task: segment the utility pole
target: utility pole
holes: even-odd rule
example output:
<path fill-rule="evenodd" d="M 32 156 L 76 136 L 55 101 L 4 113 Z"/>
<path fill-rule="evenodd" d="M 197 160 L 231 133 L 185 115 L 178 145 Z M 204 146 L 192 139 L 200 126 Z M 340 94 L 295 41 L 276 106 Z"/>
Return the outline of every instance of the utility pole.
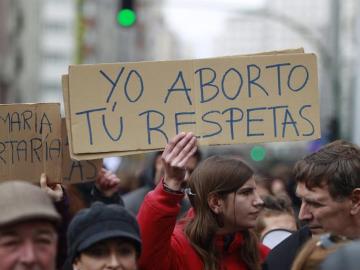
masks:
<path fill-rule="evenodd" d="M 331 47 L 331 57 L 330 68 L 332 92 L 333 92 L 334 114 L 333 118 L 329 124 L 331 126 L 329 132 L 330 138 L 328 138 L 333 140 L 342 137 L 342 128 L 341 123 L 343 118 L 342 115 L 342 86 L 340 80 L 341 74 L 341 57 L 339 48 L 340 44 L 339 32 L 340 30 L 340 17 L 341 7 L 340 0 L 331 0 L 331 10 L 330 25 L 330 29 L 331 37 L 330 35 Z"/>
<path fill-rule="evenodd" d="M 359 120 L 357 119 L 360 115 L 360 53 L 357 53 L 355 61 L 355 76 L 355 85 L 353 93 L 354 93 L 353 108 L 353 118 L 352 116 L 353 122 L 352 121 L 353 132 L 352 141 L 357 144 L 360 145 L 360 127 Z M 358 15 L 356 18 L 355 27 L 355 31 L 356 43 L 359 44 L 360 40 L 360 19 Z M 359 3 L 356 8 L 360 7 Z"/>

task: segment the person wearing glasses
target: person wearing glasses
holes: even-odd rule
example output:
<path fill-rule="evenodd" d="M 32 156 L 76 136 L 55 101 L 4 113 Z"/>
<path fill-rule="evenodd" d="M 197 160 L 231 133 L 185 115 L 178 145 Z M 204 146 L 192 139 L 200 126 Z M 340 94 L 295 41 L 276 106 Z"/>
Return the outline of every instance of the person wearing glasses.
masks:
<path fill-rule="evenodd" d="M 261 264 L 269 249 L 258 242 L 257 238 L 251 229 L 255 227 L 256 220 L 262 208 L 263 202 L 257 192 L 252 169 L 237 157 L 213 156 L 200 163 L 188 179 L 186 188 L 185 176 L 186 172 L 185 165 L 197 148 L 195 135 L 191 133 L 180 133 L 167 144 L 162 155 L 165 175 L 156 188 L 147 194 L 138 214 L 138 220 L 141 230 L 143 250 L 140 260 L 140 269 L 147 270 L 188 270 L 195 269 L 216 270 L 220 269 L 235 270 L 261 270 Z M 186 193 L 189 197 L 192 207 L 185 218 L 176 224 L 176 218 L 180 208 L 179 204 Z"/>
<path fill-rule="evenodd" d="M 326 145 L 318 151 L 307 156 L 297 162 L 294 169 L 295 179 L 297 184 L 296 193 L 302 202 L 299 214 L 299 219 L 307 225 L 285 240 L 271 251 L 264 265 L 264 269 L 270 270 L 277 269 L 290 269 L 292 263 L 300 247 L 313 235 L 329 232 L 352 239 L 360 238 L 360 150 L 358 146 L 343 140 L 339 140 Z"/>

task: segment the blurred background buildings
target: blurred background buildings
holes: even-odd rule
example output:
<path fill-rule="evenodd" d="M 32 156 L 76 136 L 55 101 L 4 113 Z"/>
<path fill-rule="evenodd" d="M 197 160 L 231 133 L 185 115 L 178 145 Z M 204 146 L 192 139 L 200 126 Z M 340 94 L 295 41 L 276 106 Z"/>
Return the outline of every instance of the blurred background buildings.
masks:
<path fill-rule="evenodd" d="M 116 14 L 123 1 L 117 0 L 0 0 L 0 103 L 29 102 L 62 102 L 61 75 L 66 73 L 69 64 L 195 58 L 220 56 L 303 47 L 306 52 L 315 52 L 318 57 L 319 85 L 321 96 L 321 118 L 323 138 L 330 139 L 342 137 L 360 144 L 360 127 L 357 119 L 360 115 L 360 55 L 357 49 L 360 35 L 360 2 L 355 0 L 342 1 L 338 0 L 172 0 L 132 0 L 137 16 L 137 21 L 133 26 L 126 28 L 119 25 L 116 20 Z M 284 155 L 296 158 L 294 149 L 304 149 L 295 153 L 300 155 L 310 147 L 316 147 L 316 143 L 310 145 L 301 143 L 266 144 L 274 156 Z M 243 146 L 246 150 L 253 146 Z"/>

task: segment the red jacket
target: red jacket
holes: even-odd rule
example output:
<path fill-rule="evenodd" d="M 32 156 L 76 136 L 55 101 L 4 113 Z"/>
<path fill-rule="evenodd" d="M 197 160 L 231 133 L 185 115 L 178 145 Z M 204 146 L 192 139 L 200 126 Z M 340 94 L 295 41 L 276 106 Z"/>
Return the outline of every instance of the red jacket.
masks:
<path fill-rule="evenodd" d="M 183 197 L 181 194 L 174 194 L 164 191 L 161 182 L 155 189 L 147 194 L 141 207 L 138 216 L 138 221 L 140 226 L 142 241 L 142 253 L 140 259 L 140 269 L 145 270 L 199 270 L 204 268 L 203 263 L 190 243 L 184 233 L 184 228 L 183 223 L 176 224 L 176 218 L 180 208 L 179 204 Z M 241 233 L 237 233 L 234 239 L 226 251 L 223 250 L 224 241 L 219 237 L 216 241 L 216 246 L 222 251 L 221 270 L 238 270 L 247 269 L 236 251 L 243 244 L 243 238 Z M 260 244 L 259 247 L 262 261 L 266 257 L 269 252 L 268 248 Z"/>

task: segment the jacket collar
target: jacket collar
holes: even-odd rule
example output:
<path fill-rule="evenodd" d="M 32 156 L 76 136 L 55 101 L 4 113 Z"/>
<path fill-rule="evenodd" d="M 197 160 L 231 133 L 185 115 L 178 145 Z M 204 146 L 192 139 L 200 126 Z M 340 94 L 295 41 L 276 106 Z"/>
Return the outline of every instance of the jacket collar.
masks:
<path fill-rule="evenodd" d="M 239 247 L 243 244 L 244 240 L 243 234 L 240 232 L 236 232 L 238 233 L 224 235 L 220 235 L 216 236 L 215 241 L 215 245 L 217 249 L 223 252 L 231 253 L 239 249 Z"/>

